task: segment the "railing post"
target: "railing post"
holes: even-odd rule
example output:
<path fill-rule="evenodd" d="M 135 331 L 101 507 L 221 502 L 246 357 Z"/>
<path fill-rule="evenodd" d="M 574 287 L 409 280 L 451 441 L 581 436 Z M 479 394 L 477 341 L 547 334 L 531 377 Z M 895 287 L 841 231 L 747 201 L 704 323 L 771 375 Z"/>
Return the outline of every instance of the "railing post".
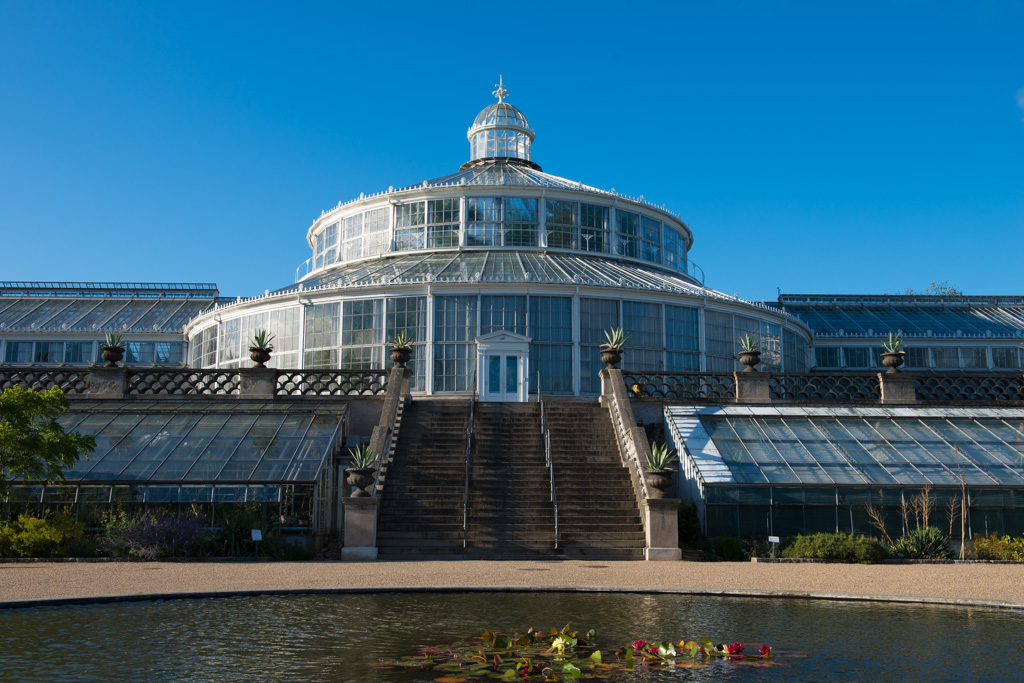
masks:
<path fill-rule="evenodd" d="M 341 552 L 342 560 L 351 561 L 366 561 L 376 559 L 378 552 L 376 535 L 379 498 L 373 497 L 348 497 L 343 499 L 344 511 L 344 545 Z"/>
<path fill-rule="evenodd" d="M 105 367 L 99 367 L 91 370 L 88 386 L 86 393 L 93 397 L 106 398 L 123 398 L 128 391 L 127 376 L 128 369 L 124 367 L 109 368 Z"/>
<path fill-rule="evenodd" d="M 880 386 L 881 404 L 912 404 L 917 403 L 916 388 L 916 382 L 915 377 L 901 373 L 878 373 L 878 379 Z"/>
<path fill-rule="evenodd" d="M 734 372 L 735 380 L 736 403 L 771 403 L 770 388 L 770 375 L 766 373 L 754 372 Z"/>
<path fill-rule="evenodd" d="M 272 368 L 247 368 L 239 370 L 239 397 L 271 400 L 275 397 L 277 370 Z"/>

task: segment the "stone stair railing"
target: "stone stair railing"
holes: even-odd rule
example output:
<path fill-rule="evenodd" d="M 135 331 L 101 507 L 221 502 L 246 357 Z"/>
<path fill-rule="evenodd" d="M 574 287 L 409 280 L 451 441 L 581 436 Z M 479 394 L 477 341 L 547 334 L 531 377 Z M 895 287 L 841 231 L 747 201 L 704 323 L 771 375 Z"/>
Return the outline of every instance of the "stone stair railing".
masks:
<path fill-rule="evenodd" d="M 381 495 L 386 482 L 386 476 L 401 422 L 400 418 L 404 407 L 410 398 L 409 392 L 410 370 L 396 365 L 388 371 L 386 386 L 387 390 L 378 423 L 373 429 L 369 449 L 377 455 L 375 484 L 371 487 L 370 497 L 343 497 L 345 543 L 342 552 L 342 560 L 372 560 L 377 558 L 377 520 Z"/>
<path fill-rule="evenodd" d="M 681 552 L 678 546 L 678 512 L 681 502 L 679 498 L 655 498 L 650 496 L 644 475 L 644 463 L 651 451 L 645 432 L 637 425 L 621 369 L 605 368 L 600 373 L 602 388 L 601 402 L 608 410 L 624 465 L 628 468 L 640 510 L 645 533 L 646 544 L 644 555 L 646 560 L 681 560 Z"/>

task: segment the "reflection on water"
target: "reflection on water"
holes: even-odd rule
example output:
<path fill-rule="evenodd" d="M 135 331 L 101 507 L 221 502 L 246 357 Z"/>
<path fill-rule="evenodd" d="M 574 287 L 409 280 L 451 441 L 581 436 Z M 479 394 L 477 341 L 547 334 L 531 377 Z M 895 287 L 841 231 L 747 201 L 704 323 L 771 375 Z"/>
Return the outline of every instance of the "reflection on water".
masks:
<path fill-rule="evenodd" d="M 418 646 L 442 645 L 491 629 L 523 631 L 566 624 L 618 637 L 624 645 L 639 637 L 654 641 L 706 636 L 715 641 L 766 642 L 774 647 L 777 666 L 765 668 L 735 666 L 725 661 L 706 669 L 665 671 L 621 679 L 637 681 L 716 680 L 1009 680 L 1017 677 L 1024 660 L 1018 643 L 1024 615 L 983 610 L 791 600 L 720 598 L 641 594 L 499 593 L 427 593 L 227 598 L 0 611 L 0 680 L 207 680 L 420 681 L 426 672 L 378 671 L 366 665 L 378 657 L 414 654 Z"/>

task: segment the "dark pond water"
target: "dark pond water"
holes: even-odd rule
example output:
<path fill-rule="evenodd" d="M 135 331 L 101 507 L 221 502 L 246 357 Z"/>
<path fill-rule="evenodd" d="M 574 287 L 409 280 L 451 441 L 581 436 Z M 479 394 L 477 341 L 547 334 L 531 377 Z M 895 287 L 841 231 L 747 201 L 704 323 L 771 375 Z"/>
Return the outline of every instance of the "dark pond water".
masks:
<path fill-rule="evenodd" d="M 569 623 L 624 644 L 640 637 L 650 641 L 705 636 L 715 641 L 765 642 L 776 649 L 772 667 L 719 662 L 706 669 L 633 672 L 616 679 L 635 681 L 722 680 L 849 681 L 1022 680 L 1024 614 L 988 610 L 814 601 L 696 597 L 666 595 L 534 593 L 437 594 L 433 593 L 250 597 L 0 610 L 0 680 L 190 680 L 429 681 L 443 674 L 420 671 L 378 670 L 368 665 L 378 658 L 416 654 L 417 647 L 448 644 L 491 629 L 525 631 L 529 626 L 548 628 Z"/>

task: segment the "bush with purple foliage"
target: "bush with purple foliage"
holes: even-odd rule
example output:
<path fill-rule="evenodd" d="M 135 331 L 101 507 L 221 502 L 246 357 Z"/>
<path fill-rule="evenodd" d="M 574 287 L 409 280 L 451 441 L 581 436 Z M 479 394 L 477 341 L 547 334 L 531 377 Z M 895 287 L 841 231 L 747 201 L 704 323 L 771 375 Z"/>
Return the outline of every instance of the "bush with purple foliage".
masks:
<path fill-rule="evenodd" d="M 210 542 L 211 532 L 203 520 L 194 516 L 177 517 L 169 515 L 155 516 L 149 513 L 133 516 L 118 511 L 108 516 L 105 533 L 100 542 L 100 548 L 106 554 L 116 557 L 132 557 L 152 560 L 173 557 L 194 557 L 203 555 Z"/>

